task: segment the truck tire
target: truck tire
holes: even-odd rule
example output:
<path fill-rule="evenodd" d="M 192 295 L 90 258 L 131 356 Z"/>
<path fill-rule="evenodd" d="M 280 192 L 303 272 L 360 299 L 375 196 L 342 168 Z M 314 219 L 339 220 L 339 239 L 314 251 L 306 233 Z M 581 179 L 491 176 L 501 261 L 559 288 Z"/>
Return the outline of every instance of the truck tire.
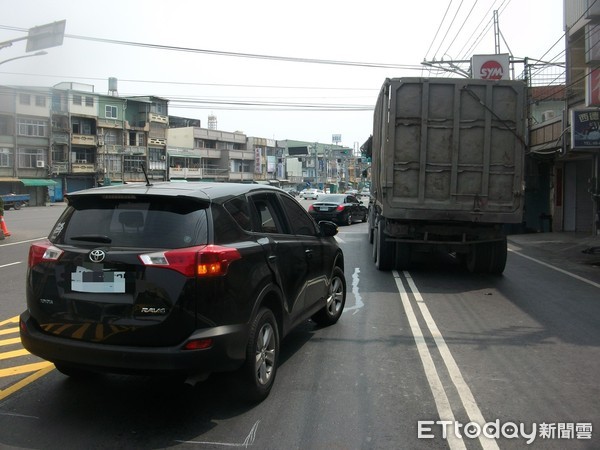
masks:
<path fill-rule="evenodd" d="M 505 270 L 507 255 L 507 244 L 506 237 L 501 241 L 486 243 L 473 244 L 466 258 L 467 269 L 472 273 L 481 273 L 500 274 Z"/>
<path fill-rule="evenodd" d="M 369 243 L 372 244 L 374 243 L 374 233 L 375 215 L 373 212 L 371 207 L 369 207 L 367 215 L 368 215 L 368 235 Z"/>
<path fill-rule="evenodd" d="M 385 227 L 385 220 L 381 220 L 375 230 L 374 240 L 375 239 L 374 247 L 376 248 L 376 253 L 375 264 L 378 270 L 383 271 L 388 271 L 394 268 L 395 258 L 395 243 L 388 242 L 384 231 Z"/>
<path fill-rule="evenodd" d="M 21 208 L 21 203 L 19 202 L 15 202 L 13 205 L 14 210 L 20 210 Z"/>
<path fill-rule="evenodd" d="M 507 259 L 507 241 L 505 237 L 502 241 L 494 242 L 490 244 L 492 253 L 491 260 L 490 268 L 489 272 L 493 274 L 502 274 L 505 268 Z"/>
<path fill-rule="evenodd" d="M 412 244 L 404 242 L 400 242 L 396 244 L 396 268 L 399 270 L 406 270 L 410 268 L 411 257 L 412 249 Z"/>
<path fill-rule="evenodd" d="M 477 244 L 471 244 L 466 259 L 466 265 L 469 272 L 474 273 L 484 273 L 488 272 L 491 262 L 491 251 L 489 243 L 479 243 Z"/>
<path fill-rule="evenodd" d="M 378 228 L 374 227 L 370 230 L 372 230 L 372 236 L 370 236 L 371 241 L 372 245 L 372 252 L 373 262 L 377 262 L 377 245 L 376 243 L 377 229 Z"/>

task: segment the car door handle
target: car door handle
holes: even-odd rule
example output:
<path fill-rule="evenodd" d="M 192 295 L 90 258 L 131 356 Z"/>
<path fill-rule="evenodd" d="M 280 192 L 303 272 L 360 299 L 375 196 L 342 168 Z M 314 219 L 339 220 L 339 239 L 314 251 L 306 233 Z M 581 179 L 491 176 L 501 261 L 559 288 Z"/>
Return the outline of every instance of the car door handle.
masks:
<path fill-rule="evenodd" d="M 270 255 L 269 257 L 268 255 L 268 260 L 271 262 L 276 261 L 277 257 L 276 255 Z"/>
<path fill-rule="evenodd" d="M 313 256 L 313 250 L 312 250 L 308 249 L 310 250 L 305 250 L 305 254 L 308 259 L 311 259 Z"/>

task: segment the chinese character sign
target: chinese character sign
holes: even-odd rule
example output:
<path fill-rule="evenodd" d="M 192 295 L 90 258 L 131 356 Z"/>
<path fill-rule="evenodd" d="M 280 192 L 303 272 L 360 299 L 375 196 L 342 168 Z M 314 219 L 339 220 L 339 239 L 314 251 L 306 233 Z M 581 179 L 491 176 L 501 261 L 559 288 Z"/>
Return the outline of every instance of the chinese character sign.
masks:
<path fill-rule="evenodd" d="M 590 149 L 600 149 L 600 109 L 575 109 L 571 111 L 571 147 L 573 150 Z"/>

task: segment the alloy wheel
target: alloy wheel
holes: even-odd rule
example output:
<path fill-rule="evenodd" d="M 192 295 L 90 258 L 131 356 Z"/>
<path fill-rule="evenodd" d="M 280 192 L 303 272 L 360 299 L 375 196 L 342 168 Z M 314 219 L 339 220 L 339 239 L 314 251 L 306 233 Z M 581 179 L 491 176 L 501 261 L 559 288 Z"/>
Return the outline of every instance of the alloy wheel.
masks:
<path fill-rule="evenodd" d="M 261 385 L 267 384 L 272 376 L 275 363 L 276 341 L 273 328 L 271 324 L 267 322 L 260 329 L 256 343 L 256 353 L 255 368 L 257 380 Z"/>

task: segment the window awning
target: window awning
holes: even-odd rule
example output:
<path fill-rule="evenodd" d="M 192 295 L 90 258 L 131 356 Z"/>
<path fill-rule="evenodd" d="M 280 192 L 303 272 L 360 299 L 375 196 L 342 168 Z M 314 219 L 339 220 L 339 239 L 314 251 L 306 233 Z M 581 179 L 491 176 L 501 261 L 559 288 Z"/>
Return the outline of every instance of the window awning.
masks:
<path fill-rule="evenodd" d="M 0 177 L 0 182 L 18 182 L 21 181 L 17 178 L 9 177 Z"/>
<path fill-rule="evenodd" d="M 26 179 L 22 178 L 18 180 L 23 183 L 26 186 L 32 186 L 36 187 L 41 186 L 54 186 L 58 184 L 56 181 L 49 179 Z"/>

